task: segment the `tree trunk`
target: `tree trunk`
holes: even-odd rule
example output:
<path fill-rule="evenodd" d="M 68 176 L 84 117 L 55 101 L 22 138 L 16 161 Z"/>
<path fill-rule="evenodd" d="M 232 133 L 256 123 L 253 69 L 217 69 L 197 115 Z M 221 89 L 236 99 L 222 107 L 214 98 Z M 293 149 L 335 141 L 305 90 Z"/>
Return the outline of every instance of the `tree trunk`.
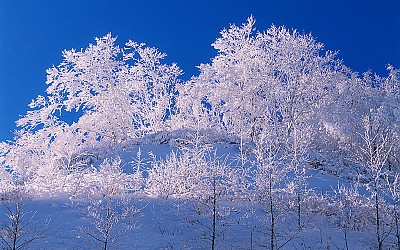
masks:
<path fill-rule="evenodd" d="M 347 229 L 344 231 L 345 245 L 346 250 L 349 250 L 348 245 Z"/>
<path fill-rule="evenodd" d="M 379 198 L 378 193 L 376 187 L 376 183 L 375 185 L 375 213 L 376 219 L 375 217 L 376 223 L 376 231 L 378 246 L 378 250 L 382 250 L 382 243 L 383 243 L 380 236 L 380 222 L 379 205 Z"/>
<path fill-rule="evenodd" d="M 213 208 L 212 214 L 213 218 L 212 219 L 212 244 L 211 249 L 214 250 L 215 248 L 216 229 L 216 218 L 217 220 L 216 211 L 216 207 L 217 199 L 216 194 L 216 181 L 214 176 L 213 181 L 213 205 L 212 210 Z"/>
<path fill-rule="evenodd" d="M 270 200 L 270 204 L 271 222 L 271 239 L 270 250 L 274 250 L 275 238 L 274 239 L 275 231 L 275 219 L 273 207 L 273 202 L 272 185 L 272 177 L 270 176 L 269 190 Z"/>
<path fill-rule="evenodd" d="M 297 202 L 298 208 L 297 206 L 298 222 L 298 229 L 300 232 L 301 228 L 301 187 L 300 183 L 297 183 Z"/>
<path fill-rule="evenodd" d="M 107 250 L 109 237 L 110 235 L 111 225 L 110 221 L 112 212 L 111 209 L 111 198 L 108 197 L 107 200 L 107 213 L 106 218 L 105 233 L 104 246 L 104 250 Z"/>
<path fill-rule="evenodd" d="M 16 204 L 15 218 L 13 218 L 13 233 L 12 231 L 13 237 L 13 250 L 15 250 L 18 248 L 17 245 L 17 238 L 18 240 L 20 229 L 21 231 L 20 225 L 22 214 L 22 209 L 20 204 L 17 200 L 15 206 Z"/>
<path fill-rule="evenodd" d="M 400 239 L 399 224 L 399 213 L 398 215 L 397 211 L 395 207 L 395 217 L 396 231 L 397 245 L 397 249 L 400 250 Z"/>

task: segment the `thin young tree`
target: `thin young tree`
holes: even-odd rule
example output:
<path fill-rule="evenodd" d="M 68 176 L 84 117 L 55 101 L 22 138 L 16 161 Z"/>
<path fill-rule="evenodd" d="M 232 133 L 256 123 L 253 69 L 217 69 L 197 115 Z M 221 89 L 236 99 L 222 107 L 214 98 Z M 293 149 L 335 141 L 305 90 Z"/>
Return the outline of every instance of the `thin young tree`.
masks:
<path fill-rule="evenodd" d="M 49 219 L 42 224 L 41 224 L 35 219 L 36 212 L 28 211 L 28 206 L 29 196 L 23 185 L 22 185 L 17 182 L 13 182 L 12 188 L 7 191 L 1 198 L 1 203 L 5 210 L 5 218 L 0 223 L 0 240 L 2 249 L 12 250 L 27 249 L 33 242 L 44 239 L 49 228 Z"/>
<path fill-rule="evenodd" d="M 109 249 L 111 245 L 117 242 L 119 236 L 137 226 L 137 218 L 140 214 L 140 209 L 133 204 L 133 194 L 129 192 L 131 186 L 137 186 L 132 181 L 132 177 L 122 172 L 120 159 L 105 159 L 97 171 L 87 178 L 91 178 L 90 186 L 88 188 L 86 197 L 81 200 L 76 200 L 77 204 L 81 207 L 90 220 L 91 226 L 78 226 L 80 231 L 91 238 L 96 242 L 100 243 L 104 250 Z"/>
<path fill-rule="evenodd" d="M 263 133 L 256 142 L 256 145 L 254 150 L 255 160 L 253 164 L 256 168 L 254 172 L 254 186 L 252 192 L 254 192 L 256 201 L 269 218 L 270 234 L 270 239 L 269 250 L 278 249 L 279 245 L 276 239 L 278 218 L 282 219 L 285 217 L 283 209 L 284 205 L 282 204 L 283 200 L 278 197 L 282 195 L 280 191 L 287 174 L 291 170 L 285 163 L 284 157 L 285 157 L 284 153 L 280 147 L 276 142 L 276 138 L 267 136 L 267 134 Z"/>
<path fill-rule="evenodd" d="M 332 203 L 328 205 L 331 205 L 334 211 L 334 221 L 339 227 L 343 233 L 344 243 L 344 249 L 349 249 L 349 245 L 350 241 L 349 234 L 351 230 L 359 230 L 357 231 L 367 230 L 368 226 L 371 222 L 369 215 L 373 210 L 370 202 L 367 196 L 363 195 L 359 193 L 358 186 L 347 187 L 343 185 L 338 186 L 336 190 L 335 188 L 333 195 L 329 198 L 332 198 Z"/>
<path fill-rule="evenodd" d="M 395 231 L 396 245 L 398 250 L 400 250 L 400 196 L 400 173 L 396 173 L 391 175 L 390 174 L 386 175 L 386 188 L 387 196 L 391 206 L 391 217 L 393 221 Z"/>
<path fill-rule="evenodd" d="M 369 181 L 367 184 L 367 188 L 370 192 L 374 203 L 374 216 L 376 231 L 375 231 L 377 242 L 377 247 L 379 250 L 383 249 L 383 243 L 389 234 L 384 227 L 385 222 L 383 221 L 383 206 L 385 202 L 384 198 L 385 178 L 388 173 L 388 160 L 392 146 L 385 128 L 381 126 L 377 117 L 372 114 L 364 117 L 363 124 L 364 122 L 364 132 L 361 136 L 364 143 L 359 149 L 356 156 L 366 171 L 367 177 Z"/>
<path fill-rule="evenodd" d="M 303 227 L 302 217 L 303 211 L 302 207 L 303 205 L 304 196 L 306 192 L 306 170 L 307 158 L 308 150 L 310 150 L 309 144 L 310 140 L 307 134 L 295 127 L 294 126 L 292 134 L 288 139 L 286 145 L 286 155 L 288 158 L 288 164 L 294 176 L 292 181 L 295 187 L 295 196 L 297 211 L 297 225 L 299 232 Z"/>
<path fill-rule="evenodd" d="M 228 165 L 225 159 L 219 156 L 206 144 L 202 140 L 202 136 L 197 133 L 191 137 L 187 145 L 181 148 L 179 152 L 172 152 L 165 160 L 155 161 L 152 168 L 149 171 L 147 186 L 147 192 L 165 199 L 172 198 L 176 198 L 183 201 L 188 214 L 198 219 L 190 219 L 189 224 L 193 225 L 195 231 L 200 232 L 199 238 L 210 242 L 210 249 L 216 249 L 217 245 L 217 241 L 227 229 L 231 223 L 229 221 L 231 203 L 234 198 L 235 182 L 237 178 L 235 170 Z"/>
<path fill-rule="evenodd" d="M 203 217 L 193 222 L 205 230 L 204 238 L 210 240 L 210 248 L 214 250 L 217 248 L 217 241 L 232 223 L 229 218 L 231 216 L 230 211 L 231 202 L 233 202 L 235 184 L 236 178 L 234 170 L 230 168 L 226 162 L 214 153 L 209 159 L 210 155 L 206 156 L 208 159 L 195 162 L 193 167 L 197 168 L 196 175 L 195 185 L 191 187 L 191 191 L 188 197 L 198 212 Z"/>

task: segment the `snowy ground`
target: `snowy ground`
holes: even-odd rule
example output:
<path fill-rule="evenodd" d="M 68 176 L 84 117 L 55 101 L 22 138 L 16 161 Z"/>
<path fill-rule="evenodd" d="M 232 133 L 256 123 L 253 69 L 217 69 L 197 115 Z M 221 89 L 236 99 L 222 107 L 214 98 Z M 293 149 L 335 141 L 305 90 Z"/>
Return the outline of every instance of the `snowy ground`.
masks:
<path fill-rule="evenodd" d="M 116 238 L 115 242 L 110 245 L 110 249 L 210 249 L 210 241 L 201 236 L 206 230 L 201 225 L 190 223 L 198 219 L 195 215 L 179 210 L 179 202 L 169 201 L 163 201 L 156 199 L 148 199 L 144 202 L 146 206 L 142 211 L 142 215 L 137 219 L 138 227 L 131 230 Z M 37 211 L 34 218 L 35 222 L 30 228 L 39 227 L 44 224 L 46 219 L 50 219 L 47 232 L 43 235 L 44 239 L 36 240 L 27 249 L 102 249 L 101 245 L 90 237 L 82 233 L 77 227 L 87 224 L 84 214 L 72 206 L 69 200 L 65 199 L 34 200 L 26 207 L 27 211 Z M 278 241 L 277 246 L 285 244 L 281 249 L 345 249 L 343 234 L 339 229 L 317 214 L 313 217 L 308 218 L 310 222 L 307 227 L 300 232 L 294 230 L 290 231 L 290 228 L 294 228 L 293 222 L 296 218 L 287 218 L 278 228 L 277 237 Z M 230 226 L 218 237 L 216 249 L 268 249 L 268 230 L 258 223 L 256 228 L 250 228 L 246 226 L 246 222 L 237 215 L 237 222 Z M 349 249 L 373 249 L 373 233 L 349 232 Z"/>
<path fill-rule="evenodd" d="M 210 241 L 205 239 L 201 235 L 205 228 L 198 224 L 189 223 L 198 219 L 192 214 L 188 214 L 184 211 L 179 211 L 179 202 L 169 201 L 164 201 L 157 199 L 147 199 L 141 203 L 146 205 L 137 221 L 138 227 L 133 229 L 118 237 L 115 242 L 110 245 L 110 249 L 210 249 Z M 36 212 L 31 229 L 43 225 L 46 219 L 50 219 L 48 231 L 43 234 L 44 238 L 36 241 L 29 245 L 28 249 L 102 249 L 101 245 L 90 237 L 82 233 L 77 227 L 88 224 L 83 213 L 72 206 L 69 200 L 65 199 L 34 200 L 26 207 L 27 211 Z M 293 222 L 296 218 L 287 218 L 278 229 L 277 237 L 279 246 L 285 244 L 281 249 L 345 249 L 343 234 L 335 225 L 329 223 L 322 217 L 316 215 L 312 218 L 308 218 L 310 222 L 307 227 L 299 233 L 294 230 L 290 231 L 289 228 L 293 228 Z M 246 227 L 246 223 L 238 218 L 237 222 L 227 228 L 217 241 L 216 249 L 268 249 L 268 230 L 258 223 L 256 228 Z M 374 249 L 373 234 L 366 232 L 349 232 L 349 249 Z"/>
<path fill-rule="evenodd" d="M 198 214 L 192 202 L 172 199 L 165 200 L 143 196 L 134 199 L 131 203 L 141 210 L 139 215 L 134 218 L 134 227 L 130 230 L 121 234 L 110 244 L 109 249 L 211 249 L 209 217 Z M 81 208 L 68 198 L 40 198 L 28 201 L 24 206 L 27 218 L 32 218 L 32 223 L 25 228 L 29 235 L 37 229 L 45 229 L 42 239 L 38 239 L 30 244 L 27 249 L 103 249 L 102 244 L 78 229 L 84 226 L 93 227 L 93 220 L 87 216 Z M 268 219 L 262 209 L 248 202 L 243 201 L 230 204 L 226 204 L 225 219 L 220 221 L 217 228 L 216 249 L 269 249 L 270 229 L 268 225 Z M 275 249 L 346 249 L 343 232 L 334 224 L 329 221 L 326 214 L 318 213 L 318 207 L 303 216 L 305 227 L 297 231 L 296 213 L 287 213 L 284 218 L 277 217 Z M 348 181 L 339 178 L 335 176 L 329 176 L 318 170 L 308 170 L 307 175 L 308 187 L 320 194 L 332 192 L 333 188 L 341 184 L 349 185 Z M 348 231 L 348 249 L 375 249 L 374 242 L 374 234 L 372 230 L 367 232 L 355 231 Z M 153 153 L 158 158 L 165 158 L 173 149 L 167 145 L 141 145 L 140 149 L 142 158 L 150 160 L 149 152 Z M 128 173 L 132 169 L 129 163 L 136 158 L 139 146 L 126 150 L 117 152 L 125 163 L 124 168 Z M 223 144 L 218 147 L 218 154 L 226 156 L 238 154 L 238 145 Z M 120 226 L 112 229 L 114 234 L 121 230 Z M 6 212 L 3 206 L 2 218 L 4 222 Z M 116 157 L 112 153 L 108 157 Z M 146 161 L 149 168 L 149 161 Z"/>

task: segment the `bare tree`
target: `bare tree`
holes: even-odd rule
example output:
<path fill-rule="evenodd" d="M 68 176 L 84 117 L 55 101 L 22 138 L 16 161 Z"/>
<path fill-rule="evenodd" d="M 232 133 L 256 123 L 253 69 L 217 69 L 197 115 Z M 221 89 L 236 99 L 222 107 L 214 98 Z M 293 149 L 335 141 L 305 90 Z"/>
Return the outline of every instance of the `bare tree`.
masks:
<path fill-rule="evenodd" d="M 234 196 L 235 182 L 237 178 L 234 168 L 228 165 L 225 158 L 217 155 L 216 151 L 213 152 L 209 146 L 202 141 L 202 136 L 198 133 L 189 138 L 188 145 L 181 148 L 179 152 L 172 152 L 165 161 L 154 161 L 153 168 L 149 170 L 149 175 L 147 185 L 147 192 L 154 195 L 167 199 L 170 197 L 180 199 L 184 204 L 185 213 L 191 214 L 194 218 L 187 221 L 200 235 L 194 238 L 210 241 L 210 249 L 215 249 L 217 244 L 217 239 L 223 236 L 223 235 L 231 223 L 229 219 L 232 213 L 231 204 Z"/>
<path fill-rule="evenodd" d="M 132 204 L 132 194 L 128 191 L 132 185 L 132 177 L 122 172 L 120 165 L 121 159 L 111 160 L 107 159 L 100 165 L 100 169 L 92 176 L 93 180 L 88 190 L 87 196 L 81 201 L 76 202 L 84 209 L 86 216 L 89 217 L 91 226 L 79 226 L 78 228 L 80 231 L 101 244 L 104 250 L 108 249 L 110 245 L 116 241 L 117 237 L 137 226 L 137 218 L 140 214 L 141 209 Z M 132 187 L 136 187 L 135 182 Z"/>
<path fill-rule="evenodd" d="M 330 205 L 333 208 L 335 216 L 335 222 L 339 227 L 343 233 L 345 246 L 344 249 L 349 249 L 349 235 L 348 235 L 351 230 L 366 230 L 365 225 L 369 225 L 374 222 L 371 220 L 369 215 L 373 212 L 373 206 L 370 201 L 366 196 L 359 193 L 357 185 L 349 188 L 341 184 L 337 189 L 334 190 L 334 194 L 330 197 L 333 199 Z"/>
<path fill-rule="evenodd" d="M 385 230 L 382 215 L 383 214 L 382 207 L 384 200 L 385 179 L 388 172 L 388 158 L 389 158 L 392 146 L 386 129 L 381 126 L 378 117 L 371 115 L 365 116 L 363 121 L 364 125 L 364 133 L 361 137 L 363 143 L 357 151 L 356 150 L 358 160 L 364 168 L 368 179 L 367 188 L 370 192 L 374 203 L 374 215 L 376 230 L 377 246 L 379 250 L 383 249 L 383 244 L 389 233 Z"/>
<path fill-rule="evenodd" d="M 262 135 L 256 142 L 256 146 L 254 151 L 255 157 L 255 162 L 252 163 L 256 168 L 254 175 L 254 190 L 256 202 L 258 203 L 269 218 L 270 232 L 270 239 L 269 250 L 277 249 L 278 245 L 276 241 L 276 227 L 277 219 L 279 218 L 283 219 L 281 199 L 278 198 L 280 191 L 280 185 L 282 185 L 285 178 L 290 169 L 285 164 L 283 152 L 274 140 L 270 138 L 263 132 Z"/>
<path fill-rule="evenodd" d="M 198 168 L 198 174 L 195 186 L 192 187 L 189 195 L 190 203 L 193 204 L 198 214 L 201 218 L 191 221 L 194 224 L 200 226 L 200 231 L 205 230 L 203 235 L 204 239 L 208 239 L 210 242 L 210 248 L 214 250 L 216 247 L 217 239 L 221 237 L 232 223 L 234 222 L 230 220 L 230 216 L 237 211 L 231 209 L 231 205 L 232 199 L 228 198 L 234 195 L 235 173 L 226 163 L 214 154 L 213 156 L 202 163 L 202 166 L 192 166 Z"/>
<path fill-rule="evenodd" d="M 297 226 L 299 231 L 303 228 L 303 224 L 302 219 L 303 209 L 302 207 L 304 198 L 303 197 L 306 192 L 306 173 L 307 155 L 309 148 L 310 139 L 308 134 L 305 133 L 295 125 L 292 125 L 293 127 L 286 140 L 284 143 L 285 150 L 285 154 L 287 158 L 287 163 L 289 167 L 293 174 L 292 184 L 294 185 L 295 205 L 297 209 Z"/>
<path fill-rule="evenodd" d="M 390 202 L 391 208 L 391 217 L 393 221 L 395 232 L 396 241 L 397 249 L 400 250 L 400 210 L 399 212 L 400 206 L 400 194 L 399 190 L 400 186 L 400 174 L 398 173 L 393 174 L 395 175 L 386 175 L 386 179 L 387 191 L 388 202 Z"/>
<path fill-rule="evenodd" d="M 28 195 L 24 187 L 19 184 L 15 184 L 13 190 L 9 192 L 3 197 L 1 202 L 5 209 L 5 215 L 6 217 L 2 222 L 0 230 L 0 240 L 3 249 L 14 250 L 25 249 L 34 241 L 43 239 L 45 238 L 45 234 L 49 229 L 49 220 L 39 225 L 35 218 L 36 212 L 27 211 Z"/>

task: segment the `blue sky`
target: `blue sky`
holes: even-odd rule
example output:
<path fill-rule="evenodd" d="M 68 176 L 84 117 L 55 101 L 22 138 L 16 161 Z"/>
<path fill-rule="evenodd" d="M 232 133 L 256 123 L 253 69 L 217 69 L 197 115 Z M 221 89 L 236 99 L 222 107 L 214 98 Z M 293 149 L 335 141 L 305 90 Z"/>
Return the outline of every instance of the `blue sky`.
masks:
<path fill-rule="evenodd" d="M 289 0 L 257 0 L 229 1 L 207 0 L 198 1 L 192 0 L 171 1 L 163 0 L 143 0 L 139 1 L 105 0 L 62 0 L 14 0 L 10 1 L 0 0 L 0 141 L 12 139 L 11 131 L 15 129 L 14 121 L 27 110 L 30 101 L 45 90 L 46 69 L 61 62 L 61 53 L 63 49 L 82 48 L 94 42 L 93 38 L 103 36 L 109 32 L 118 37 L 117 42 L 122 45 L 129 39 L 139 42 L 144 42 L 168 54 L 166 62 L 176 62 L 185 72 L 184 79 L 188 79 L 191 75 L 197 74 L 196 65 L 208 62 L 216 53 L 210 45 L 219 35 L 219 31 L 231 23 L 239 24 L 245 22 L 248 16 L 253 15 L 257 21 L 256 26 L 258 30 L 266 30 L 271 24 L 282 25 L 307 33 L 311 33 L 330 50 L 340 50 L 339 56 L 349 67 L 358 72 L 369 70 L 385 75 L 385 65 L 389 63 L 400 69 L 400 0 L 337 0 L 333 1 Z"/>

